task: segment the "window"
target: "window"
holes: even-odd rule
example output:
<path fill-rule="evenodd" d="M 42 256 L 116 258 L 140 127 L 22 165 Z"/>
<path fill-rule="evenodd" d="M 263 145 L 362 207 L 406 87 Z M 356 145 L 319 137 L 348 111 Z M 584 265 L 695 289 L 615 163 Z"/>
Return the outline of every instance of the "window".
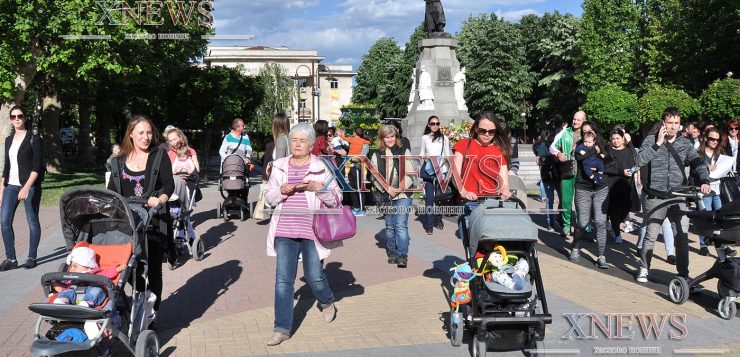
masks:
<path fill-rule="evenodd" d="M 333 89 L 338 89 L 338 80 L 334 79 L 330 81 L 330 88 Z"/>
<path fill-rule="evenodd" d="M 300 100 L 299 104 L 299 108 L 301 109 L 305 109 L 306 107 L 306 101 L 307 100 L 303 99 L 301 100 Z"/>
<path fill-rule="evenodd" d="M 308 86 L 307 83 L 307 79 L 303 78 L 299 78 L 301 79 L 298 79 L 298 87 L 304 88 Z"/>

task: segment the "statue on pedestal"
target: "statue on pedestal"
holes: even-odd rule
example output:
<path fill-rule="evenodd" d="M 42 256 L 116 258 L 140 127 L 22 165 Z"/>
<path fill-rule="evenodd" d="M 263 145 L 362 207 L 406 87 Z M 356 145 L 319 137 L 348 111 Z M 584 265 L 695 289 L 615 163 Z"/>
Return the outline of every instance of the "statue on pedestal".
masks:
<path fill-rule="evenodd" d="M 464 86 L 466 81 L 465 66 L 454 76 L 454 92 L 456 101 L 458 105 L 458 110 L 463 111 L 467 111 L 468 109 L 465 102 L 464 95 Z"/>
<path fill-rule="evenodd" d="M 426 11 L 424 25 L 425 31 L 427 34 L 436 33 L 443 33 L 446 22 L 444 11 L 440 0 L 426 0 Z"/>
<path fill-rule="evenodd" d="M 408 100 L 408 112 L 409 110 L 410 112 L 414 102 L 416 91 L 416 75 L 415 70 L 416 69 L 412 70 L 412 75 L 411 77 L 412 81 L 411 88 Z"/>
<path fill-rule="evenodd" d="M 434 95 L 432 89 L 432 81 L 429 72 L 427 72 L 426 67 L 422 65 L 420 70 L 419 83 L 418 88 L 420 100 L 420 105 L 416 108 L 419 110 L 434 110 Z"/>

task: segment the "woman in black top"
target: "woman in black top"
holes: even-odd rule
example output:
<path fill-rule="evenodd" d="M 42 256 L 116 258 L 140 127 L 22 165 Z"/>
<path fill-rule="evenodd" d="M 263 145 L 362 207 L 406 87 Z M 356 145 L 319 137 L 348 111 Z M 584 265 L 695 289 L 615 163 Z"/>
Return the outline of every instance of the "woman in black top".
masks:
<path fill-rule="evenodd" d="M 120 194 L 125 197 L 145 197 L 149 208 L 160 207 L 159 213 L 153 218 L 148 231 L 148 276 L 150 289 L 156 296 L 154 307 L 155 313 L 159 308 L 163 288 L 162 275 L 162 265 L 164 254 L 172 245 L 171 219 L 167 211 L 166 204 L 174 189 L 174 185 L 171 164 L 164 149 L 158 148 L 159 142 L 156 128 L 149 118 L 142 115 L 134 115 L 130 121 L 122 141 L 120 152 L 115 159 L 118 160 L 120 183 Z M 153 192 L 146 192 L 153 173 L 152 167 L 158 153 L 163 155 Z M 137 287 L 143 287 L 144 283 L 141 274 L 137 274 Z M 113 178 L 107 187 L 111 190 L 117 191 Z"/>
<path fill-rule="evenodd" d="M 0 271 L 10 270 L 18 267 L 16 256 L 14 233 L 12 225 L 17 207 L 21 200 L 25 200 L 25 210 L 28 223 L 30 240 L 28 258 L 23 267 L 30 269 L 36 266 L 37 251 L 40 240 L 40 225 L 38 216 L 40 203 L 43 167 L 41 138 L 25 128 L 26 119 L 22 107 L 16 106 L 9 111 L 13 129 L 9 137 L 5 141 L 5 162 L 0 189 L 0 210 L 2 233 L 7 259 L 0 264 Z"/>
<path fill-rule="evenodd" d="M 608 214 L 615 237 L 615 243 L 621 244 L 622 240 L 620 232 L 620 225 L 628 216 L 629 212 L 639 210 L 639 200 L 634 182 L 634 176 L 636 173 L 636 152 L 634 148 L 626 146 L 625 132 L 619 128 L 614 128 L 610 134 L 610 147 L 606 152 L 605 173 L 608 177 L 609 191 L 609 195 Z"/>
<path fill-rule="evenodd" d="M 569 259 L 574 262 L 580 260 L 580 246 L 587 227 L 591 218 L 592 212 L 596 232 L 598 255 L 597 266 L 602 269 L 607 269 L 608 265 L 605 258 L 606 236 L 606 222 L 608 187 L 605 182 L 596 183 L 590 176 L 594 174 L 584 172 L 582 162 L 588 156 L 576 151 L 575 157 L 578 162 L 578 172 L 576 176 L 574 203 L 575 202 L 578 224 L 574 236 L 572 248 Z M 594 122 L 584 121 L 581 127 L 581 140 L 575 144 L 576 148 L 582 143 L 587 134 L 595 139 L 594 149 L 601 159 L 605 158 L 604 151 L 604 146 L 599 139 L 600 135 L 597 127 Z"/>

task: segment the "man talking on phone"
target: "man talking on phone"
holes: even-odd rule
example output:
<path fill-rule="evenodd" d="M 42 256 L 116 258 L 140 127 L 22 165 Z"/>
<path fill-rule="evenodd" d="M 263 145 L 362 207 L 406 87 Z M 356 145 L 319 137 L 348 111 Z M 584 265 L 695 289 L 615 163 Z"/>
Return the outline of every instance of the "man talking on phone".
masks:
<path fill-rule="evenodd" d="M 645 214 L 648 223 L 641 253 L 641 265 L 636 280 L 641 283 L 647 282 L 648 273 L 655 243 L 660 232 L 663 220 L 667 217 L 675 234 L 676 255 L 678 276 L 688 279 L 689 250 L 688 243 L 688 219 L 683 212 L 687 211 L 687 203 L 685 198 L 672 197 L 671 190 L 687 184 L 686 167 L 690 166 L 701 185 L 700 191 L 705 194 L 711 191 L 709 183 L 709 171 L 689 139 L 679 135 L 681 117 L 677 108 L 668 106 L 662 114 L 663 125 L 657 134 L 646 137 L 637 156 L 637 165 L 643 170 L 647 170 L 647 182 L 643 182 L 643 189 L 646 193 Z"/>

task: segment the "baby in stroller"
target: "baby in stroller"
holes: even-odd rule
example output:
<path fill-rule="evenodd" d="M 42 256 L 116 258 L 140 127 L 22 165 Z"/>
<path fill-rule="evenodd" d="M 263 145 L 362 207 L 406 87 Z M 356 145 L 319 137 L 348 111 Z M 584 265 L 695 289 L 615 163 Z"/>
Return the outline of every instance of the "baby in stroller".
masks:
<path fill-rule="evenodd" d="M 112 280 L 122 272 L 125 268 L 124 264 L 106 269 L 100 268 L 96 261 L 96 252 L 85 243 L 80 243 L 71 251 L 66 260 L 67 267 L 67 272 L 74 273 L 85 273 L 103 276 Z M 84 294 L 78 302 L 76 289 L 71 288 L 71 282 L 58 283 L 52 282 L 53 289 L 57 294 L 53 301 L 54 304 L 75 304 L 87 307 L 97 307 L 101 306 L 107 297 L 105 292 L 102 288 L 95 286 L 90 286 L 86 288 Z"/>

